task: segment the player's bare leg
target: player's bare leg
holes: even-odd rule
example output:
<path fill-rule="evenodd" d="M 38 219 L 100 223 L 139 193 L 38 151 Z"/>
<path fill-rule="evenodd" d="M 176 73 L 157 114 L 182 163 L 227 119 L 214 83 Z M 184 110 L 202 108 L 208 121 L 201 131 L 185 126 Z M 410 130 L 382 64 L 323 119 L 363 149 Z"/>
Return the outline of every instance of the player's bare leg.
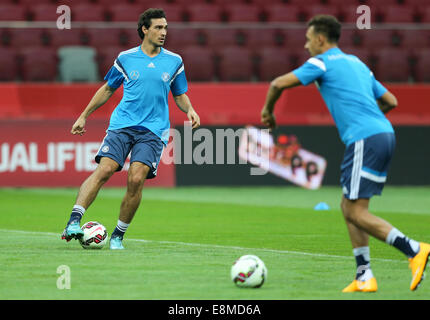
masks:
<path fill-rule="evenodd" d="M 140 162 L 133 162 L 130 166 L 128 173 L 127 186 L 127 190 L 121 204 L 118 223 L 112 235 L 110 245 L 110 249 L 123 249 L 122 242 L 121 242 L 124 234 L 132 220 L 140 204 L 142 196 L 142 189 L 150 168 L 146 165 Z"/>
<path fill-rule="evenodd" d="M 142 196 L 142 192 L 143 186 L 147 176 L 150 169 L 147 165 L 139 162 L 133 162 L 130 166 L 128 174 L 127 185 L 127 190 L 125 195 L 121 204 L 119 219 L 124 222 L 129 224 L 132 220 L 137 209 L 140 203 Z"/>
<path fill-rule="evenodd" d="M 69 241 L 72 239 L 78 239 L 83 236 L 83 232 L 80 227 L 80 221 L 87 208 L 89 207 L 96 197 L 100 189 L 105 182 L 109 180 L 109 179 L 117 169 L 119 165 L 113 160 L 106 157 L 102 157 L 96 169 L 84 182 L 81 186 L 69 220 L 61 236 L 62 239 Z"/>
<path fill-rule="evenodd" d="M 345 219 L 357 228 L 362 230 L 368 234 L 382 241 L 385 241 L 390 231 L 392 230 L 393 226 L 386 221 L 372 214 L 368 211 L 369 199 L 364 199 L 350 200 L 343 197 L 341 206 L 342 206 Z"/>
<path fill-rule="evenodd" d="M 415 291 L 423 278 L 423 273 L 427 263 L 430 252 L 430 245 L 425 243 L 421 243 L 409 238 L 382 218 L 372 215 L 368 210 L 369 200 L 367 199 L 349 200 L 343 197 L 342 202 L 342 207 L 346 220 L 351 223 L 356 227 L 366 232 L 370 235 L 393 246 L 398 249 L 406 255 L 410 262 L 410 267 L 412 271 L 412 279 L 410 289 Z"/>
<path fill-rule="evenodd" d="M 76 205 L 81 206 L 86 209 L 90 206 L 95 199 L 98 193 L 101 188 L 110 178 L 116 171 L 120 165 L 115 161 L 106 157 L 102 157 L 99 164 L 96 169 L 84 182 L 81 186 L 76 200 Z"/>
<path fill-rule="evenodd" d="M 361 229 L 356 226 L 346 218 L 348 215 L 346 203 L 342 198 L 341 207 L 345 220 L 353 249 L 353 253 L 356 261 L 357 269 L 355 279 L 351 284 L 344 288 L 343 292 L 353 292 L 358 291 L 373 292 L 377 291 L 377 284 L 370 267 L 369 236 L 367 232 Z"/>

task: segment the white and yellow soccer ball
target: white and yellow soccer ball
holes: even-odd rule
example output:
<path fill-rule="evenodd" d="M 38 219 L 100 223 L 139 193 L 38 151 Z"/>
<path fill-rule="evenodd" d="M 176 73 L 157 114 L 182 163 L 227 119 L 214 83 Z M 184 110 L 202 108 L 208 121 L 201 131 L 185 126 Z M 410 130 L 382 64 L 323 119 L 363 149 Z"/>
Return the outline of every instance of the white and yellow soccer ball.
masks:
<path fill-rule="evenodd" d="M 85 234 L 79 239 L 81 246 L 85 249 L 100 249 L 104 247 L 107 242 L 108 238 L 108 234 L 106 229 L 103 225 L 95 221 L 91 221 L 84 224 L 81 228 Z"/>
<path fill-rule="evenodd" d="M 239 287 L 258 288 L 262 286 L 267 279 L 267 269 L 263 261 L 258 257 L 254 255 L 244 255 L 235 261 L 231 269 L 231 278 L 234 283 Z"/>

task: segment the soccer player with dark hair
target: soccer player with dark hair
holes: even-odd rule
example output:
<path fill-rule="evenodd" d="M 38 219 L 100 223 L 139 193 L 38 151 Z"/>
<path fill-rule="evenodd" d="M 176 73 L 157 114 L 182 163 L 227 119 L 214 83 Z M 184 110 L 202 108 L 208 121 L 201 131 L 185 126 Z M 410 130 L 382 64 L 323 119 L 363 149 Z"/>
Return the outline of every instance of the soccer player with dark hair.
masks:
<path fill-rule="evenodd" d="M 395 147 L 395 137 L 393 127 L 384 114 L 397 106 L 397 99 L 377 80 L 367 66 L 355 56 L 342 52 L 337 45 L 341 32 L 341 25 L 334 16 L 317 15 L 308 22 L 305 47 L 312 56 L 302 66 L 284 75 L 278 77 L 271 82 L 261 114 L 262 123 L 273 129 L 277 124 L 273 113 L 276 102 L 284 89 L 315 83 L 335 122 L 341 139 L 346 146 L 344 157 L 341 167 L 341 184 L 343 193 L 341 207 L 350 237 L 357 266 L 356 279 L 342 291 L 345 292 L 373 292 L 377 290 L 377 283 L 370 267 L 369 235 L 397 248 L 409 259 L 412 272 L 411 290 L 415 290 L 421 282 L 430 251 L 430 245 L 410 239 L 386 221 L 369 212 L 369 201 L 372 196 L 381 194 Z"/>
<path fill-rule="evenodd" d="M 150 8 L 140 15 L 138 23 L 138 33 L 142 41 L 141 45 L 120 53 L 104 79 L 106 83 L 99 88 L 85 109 L 73 125 L 70 133 L 84 135 L 87 118 L 110 98 L 117 88 L 123 85 L 124 90 L 122 99 L 112 113 L 106 135 L 95 158 L 98 165 L 94 172 L 87 178 L 81 186 L 69 220 L 61 238 L 68 241 L 82 237 L 83 232 L 80 228 L 80 221 L 84 213 L 95 199 L 101 187 L 117 171 L 121 170 L 127 157 L 131 153 L 126 192 L 121 204 L 118 223 L 111 236 L 110 249 L 123 249 L 122 241 L 124 234 L 132 220 L 141 200 L 143 186 L 146 179 L 155 178 L 163 150 L 168 141 L 170 124 L 169 120 L 168 95 L 171 90 L 176 104 L 187 116 L 194 129 L 200 126 L 199 115 L 194 110 L 186 93 L 188 89 L 182 58 L 177 54 L 163 48 L 167 33 L 168 24 L 163 10 Z"/>

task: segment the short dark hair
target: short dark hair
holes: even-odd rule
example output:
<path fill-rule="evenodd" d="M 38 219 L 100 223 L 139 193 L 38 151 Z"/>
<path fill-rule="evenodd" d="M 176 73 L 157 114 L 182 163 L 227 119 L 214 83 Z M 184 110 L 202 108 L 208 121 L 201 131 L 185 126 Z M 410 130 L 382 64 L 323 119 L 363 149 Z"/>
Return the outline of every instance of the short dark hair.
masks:
<path fill-rule="evenodd" d="M 308 27 L 314 26 L 315 33 L 320 33 L 324 34 L 327 38 L 329 42 L 334 43 L 338 43 L 341 33 L 341 25 L 339 21 L 334 16 L 328 15 L 315 15 L 308 23 Z"/>
<path fill-rule="evenodd" d="M 143 26 L 148 29 L 151 25 L 151 19 L 166 18 L 166 15 L 163 9 L 155 8 L 149 8 L 139 16 L 138 24 L 138 28 L 137 30 L 139 35 L 142 40 L 144 39 L 144 34 L 142 30 L 142 26 Z"/>

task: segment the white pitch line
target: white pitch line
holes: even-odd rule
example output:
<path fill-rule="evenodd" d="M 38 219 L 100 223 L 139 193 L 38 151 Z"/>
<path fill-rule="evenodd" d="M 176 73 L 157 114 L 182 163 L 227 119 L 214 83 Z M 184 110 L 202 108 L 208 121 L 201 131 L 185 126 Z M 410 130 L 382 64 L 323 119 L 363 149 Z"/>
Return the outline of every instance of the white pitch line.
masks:
<path fill-rule="evenodd" d="M 205 247 L 223 249 L 236 250 L 259 251 L 274 253 L 279 254 L 291 254 L 309 256 L 328 258 L 332 258 L 345 259 L 351 260 L 353 256 L 345 256 L 325 254 L 311 253 L 306 252 L 285 250 L 281 250 L 262 248 L 252 248 L 236 246 L 219 245 L 211 244 L 192 243 L 176 241 L 151 240 L 139 239 L 134 239 L 126 238 L 125 241 L 153 243 L 165 244 L 185 246 L 200 247 Z M 60 234 L 58 233 L 20 230 L 0 229 L 0 232 L 5 232 L 27 234 L 32 234 L 50 236 L 56 236 L 60 238 Z M 401 262 L 403 263 L 408 261 L 391 259 L 377 258 L 372 258 L 372 260 L 388 262 Z"/>

